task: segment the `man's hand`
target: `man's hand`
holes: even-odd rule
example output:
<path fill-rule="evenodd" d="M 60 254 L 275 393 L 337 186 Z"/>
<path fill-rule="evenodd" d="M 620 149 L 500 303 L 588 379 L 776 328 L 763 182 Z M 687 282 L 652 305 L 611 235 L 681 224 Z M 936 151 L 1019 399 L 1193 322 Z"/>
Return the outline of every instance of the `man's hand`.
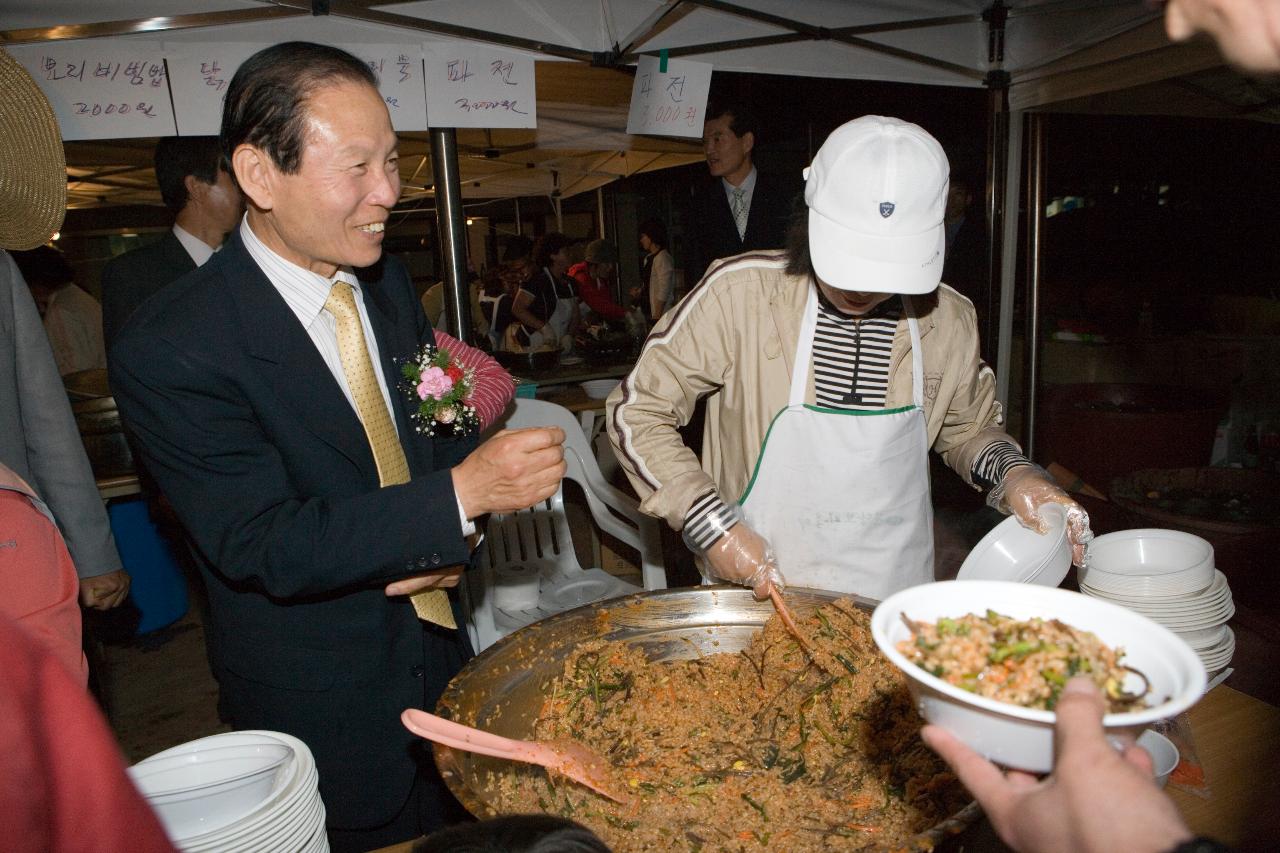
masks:
<path fill-rule="evenodd" d="M 438 588 L 442 589 L 457 586 L 461 579 L 465 567 L 458 565 L 433 572 L 401 579 L 385 586 L 385 594 L 389 597 L 407 595 L 413 595 L 421 591 Z"/>
<path fill-rule="evenodd" d="M 566 468 L 563 456 L 564 431 L 557 427 L 538 427 L 525 429 L 500 431 L 470 454 L 451 471 L 456 494 L 469 520 L 490 512 L 505 513 L 527 508 L 550 497 L 558 488 Z"/>
<path fill-rule="evenodd" d="M 79 600 L 82 606 L 99 610 L 108 610 L 118 606 L 126 599 L 130 586 L 130 576 L 122 569 L 97 576 L 79 579 Z"/>
<path fill-rule="evenodd" d="M 1131 742 L 1122 754 L 1105 739 L 1101 723 L 1105 705 L 1101 694 L 1087 677 L 1076 677 L 1067 684 L 1055 709 L 1056 763 L 1052 774 L 1040 781 L 1028 774 L 1014 771 L 1005 773 L 938 726 L 926 725 L 921 733 L 923 740 L 946 761 L 984 809 L 1000 837 L 1019 853 L 1108 853 L 1121 850 L 1136 853 L 1164 853 L 1192 837 L 1173 803 L 1154 783 L 1150 758 L 1145 751 Z"/>

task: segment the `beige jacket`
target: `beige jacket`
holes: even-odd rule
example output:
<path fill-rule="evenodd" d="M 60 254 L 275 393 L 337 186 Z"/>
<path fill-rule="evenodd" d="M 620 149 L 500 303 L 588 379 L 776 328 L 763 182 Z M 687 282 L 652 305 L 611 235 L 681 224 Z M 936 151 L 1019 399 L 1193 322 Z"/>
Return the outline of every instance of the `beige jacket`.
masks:
<path fill-rule="evenodd" d="M 642 500 L 641 509 L 680 531 L 691 503 L 714 487 L 726 503 L 736 503 L 747 487 L 772 418 L 787 405 L 792 365 L 809 285 L 807 278 L 787 275 L 784 251 L 753 252 L 717 264 L 697 288 L 660 319 L 647 340 L 635 369 L 607 399 L 607 428 L 619 460 Z M 1003 422 L 992 370 L 980 360 L 975 310 L 969 300 L 944 284 L 935 293 L 913 298 L 924 352 L 925 407 L 929 444 L 969 484 L 975 456 L 993 440 L 1012 441 L 999 425 Z M 905 319 L 899 321 L 893 344 L 886 409 L 912 404 L 909 330 Z M 708 395 L 702 462 L 684 444 L 676 428 L 688 421 L 700 396 Z M 806 402 L 816 401 L 811 370 Z"/>

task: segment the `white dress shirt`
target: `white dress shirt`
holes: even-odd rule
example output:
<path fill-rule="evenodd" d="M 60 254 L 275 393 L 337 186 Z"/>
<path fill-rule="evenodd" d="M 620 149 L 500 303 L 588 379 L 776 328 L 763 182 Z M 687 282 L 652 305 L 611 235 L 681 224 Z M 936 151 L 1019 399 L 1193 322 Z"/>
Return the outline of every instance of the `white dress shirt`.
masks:
<path fill-rule="evenodd" d="M 203 266 L 217 249 L 206 244 L 199 238 L 175 224 L 172 229 L 174 235 L 198 267 Z"/>

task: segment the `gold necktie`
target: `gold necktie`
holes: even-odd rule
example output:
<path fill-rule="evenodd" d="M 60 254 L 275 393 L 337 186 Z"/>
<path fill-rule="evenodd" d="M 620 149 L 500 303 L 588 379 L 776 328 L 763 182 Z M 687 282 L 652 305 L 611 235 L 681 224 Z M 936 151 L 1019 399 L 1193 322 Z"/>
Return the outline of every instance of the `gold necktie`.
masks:
<path fill-rule="evenodd" d="M 340 361 L 375 461 L 381 486 L 403 484 L 410 480 L 408 464 L 385 402 L 368 350 L 351 286 L 343 281 L 334 281 L 324 307 L 335 318 Z M 457 628 L 446 594 L 443 590 L 435 589 L 416 593 L 411 600 L 419 618 L 450 628 Z"/>

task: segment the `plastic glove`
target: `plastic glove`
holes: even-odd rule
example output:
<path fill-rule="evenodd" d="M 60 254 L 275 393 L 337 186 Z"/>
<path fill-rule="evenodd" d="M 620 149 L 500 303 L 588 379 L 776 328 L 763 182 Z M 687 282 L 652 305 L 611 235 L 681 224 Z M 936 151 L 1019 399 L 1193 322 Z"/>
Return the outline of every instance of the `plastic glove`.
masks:
<path fill-rule="evenodd" d="M 756 599 L 763 600 L 769 597 L 772 587 L 781 592 L 785 589 L 785 582 L 777 565 L 775 555 L 768 543 L 745 523 L 739 522 L 711 546 L 704 556 L 711 577 L 746 586 L 752 589 Z"/>
<path fill-rule="evenodd" d="M 1065 512 L 1068 538 L 1071 543 L 1073 563 L 1079 567 L 1085 564 L 1088 543 L 1094 538 L 1087 513 L 1082 506 L 1061 489 L 1043 469 L 1034 465 L 1020 465 L 1010 470 L 1002 482 L 988 493 L 987 503 L 1002 512 L 1014 514 L 1023 526 L 1046 534 L 1048 527 L 1038 508 L 1047 503 L 1059 504 Z"/>

